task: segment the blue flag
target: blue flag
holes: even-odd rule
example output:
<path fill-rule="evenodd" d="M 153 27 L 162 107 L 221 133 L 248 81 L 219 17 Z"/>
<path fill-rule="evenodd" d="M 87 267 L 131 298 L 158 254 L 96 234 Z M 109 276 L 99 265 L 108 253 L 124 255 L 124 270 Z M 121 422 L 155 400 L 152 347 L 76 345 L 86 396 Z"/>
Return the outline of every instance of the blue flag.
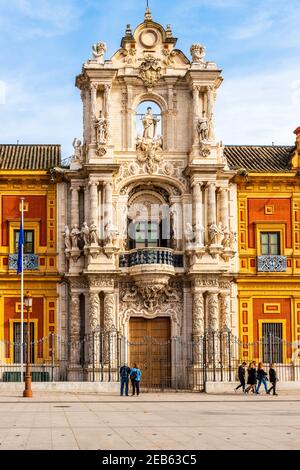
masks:
<path fill-rule="evenodd" d="M 24 244 L 24 232 L 22 224 L 22 220 L 21 219 L 20 226 L 19 236 L 18 245 L 18 253 L 17 270 L 17 274 L 21 274 L 23 271 L 23 262 L 22 251 L 22 247 Z"/>

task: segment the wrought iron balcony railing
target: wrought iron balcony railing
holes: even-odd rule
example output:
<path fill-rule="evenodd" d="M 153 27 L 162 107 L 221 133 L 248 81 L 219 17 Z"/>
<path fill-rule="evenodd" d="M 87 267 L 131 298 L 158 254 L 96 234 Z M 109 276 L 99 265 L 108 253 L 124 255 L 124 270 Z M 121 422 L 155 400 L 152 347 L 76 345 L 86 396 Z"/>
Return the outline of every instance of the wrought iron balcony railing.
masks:
<path fill-rule="evenodd" d="M 148 248 L 140 249 L 132 250 L 129 252 L 120 254 L 119 264 L 121 268 L 129 267 L 146 264 L 155 264 L 168 265 L 172 266 L 176 268 L 180 268 L 184 267 L 184 261 L 183 254 L 177 253 L 170 249 L 162 248 Z"/>
<path fill-rule="evenodd" d="M 38 270 L 39 266 L 38 265 L 38 255 L 30 254 L 24 254 L 23 263 L 23 267 L 24 271 L 29 270 Z M 9 270 L 17 270 L 18 260 L 18 254 L 13 254 L 9 255 Z"/>
<path fill-rule="evenodd" d="M 257 271 L 260 272 L 285 272 L 287 268 L 287 265 L 286 256 L 272 255 L 263 255 L 257 257 Z"/>

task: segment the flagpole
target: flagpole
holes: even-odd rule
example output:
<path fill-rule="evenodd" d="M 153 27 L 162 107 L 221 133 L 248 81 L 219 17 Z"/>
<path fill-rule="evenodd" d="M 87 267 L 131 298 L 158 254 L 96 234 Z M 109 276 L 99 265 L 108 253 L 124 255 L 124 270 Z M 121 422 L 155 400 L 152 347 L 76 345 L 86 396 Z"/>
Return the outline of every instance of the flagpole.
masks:
<path fill-rule="evenodd" d="M 22 265 L 21 276 L 21 353 L 20 357 L 21 363 L 21 383 L 23 380 L 23 364 L 24 360 L 23 356 L 24 346 L 24 272 L 23 268 L 24 264 L 24 243 L 22 243 L 21 250 Z M 21 198 L 21 221 L 22 227 L 19 229 L 24 230 L 24 198 Z"/>

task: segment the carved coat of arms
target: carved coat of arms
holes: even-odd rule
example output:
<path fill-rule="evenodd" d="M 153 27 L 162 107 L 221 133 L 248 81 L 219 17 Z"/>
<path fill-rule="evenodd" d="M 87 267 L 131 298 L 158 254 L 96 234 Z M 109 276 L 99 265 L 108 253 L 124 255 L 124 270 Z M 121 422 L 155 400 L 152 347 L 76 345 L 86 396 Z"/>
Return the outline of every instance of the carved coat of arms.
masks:
<path fill-rule="evenodd" d="M 143 81 L 146 87 L 151 87 L 155 86 L 158 81 L 160 80 L 161 76 L 161 68 L 159 64 L 159 59 L 156 59 L 150 55 L 147 55 L 142 63 L 141 62 L 139 76 Z"/>

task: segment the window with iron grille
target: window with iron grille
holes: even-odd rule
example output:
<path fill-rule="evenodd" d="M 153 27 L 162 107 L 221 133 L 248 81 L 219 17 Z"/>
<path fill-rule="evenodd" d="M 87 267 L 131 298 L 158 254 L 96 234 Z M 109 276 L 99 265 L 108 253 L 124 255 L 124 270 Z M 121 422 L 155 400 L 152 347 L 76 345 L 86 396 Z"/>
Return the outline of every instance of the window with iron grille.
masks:
<path fill-rule="evenodd" d="M 262 341 L 262 345 L 263 363 L 283 363 L 283 340 L 282 323 L 262 323 L 262 334 L 263 336 Z"/>

